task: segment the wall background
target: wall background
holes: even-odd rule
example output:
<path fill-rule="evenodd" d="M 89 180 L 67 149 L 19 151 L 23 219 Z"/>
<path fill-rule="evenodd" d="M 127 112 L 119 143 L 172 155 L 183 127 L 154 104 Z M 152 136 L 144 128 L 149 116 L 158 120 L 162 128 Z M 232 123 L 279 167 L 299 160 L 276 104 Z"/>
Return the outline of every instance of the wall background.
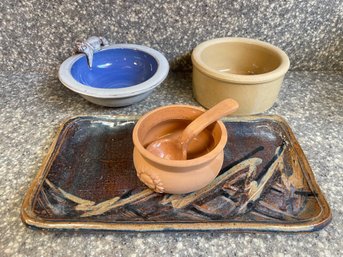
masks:
<path fill-rule="evenodd" d="M 259 0 L 255 1 L 239 0 L 204 0 L 183 1 L 179 0 L 160 0 L 130 1 L 118 0 L 114 1 L 62 0 L 49 1 L 41 0 L 1 0 L 0 5 L 0 70 L 5 71 L 24 72 L 29 71 L 55 73 L 60 63 L 72 53 L 73 44 L 76 39 L 84 39 L 91 35 L 105 36 L 112 43 L 134 43 L 147 45 L 163 52 L 171 63 L 173 70 L 186 70 L 190 68 L 189 52 L 199 43 L 212 38 L 230 36 L 249 37 L 269 42 L 283 49 L 289 55 L 291 62 L 291 70 L 300 70 L 343 71 L 343 2 L 339 0 L 319 0 L 305 1 L 283 0 L 277 1 Z"/>

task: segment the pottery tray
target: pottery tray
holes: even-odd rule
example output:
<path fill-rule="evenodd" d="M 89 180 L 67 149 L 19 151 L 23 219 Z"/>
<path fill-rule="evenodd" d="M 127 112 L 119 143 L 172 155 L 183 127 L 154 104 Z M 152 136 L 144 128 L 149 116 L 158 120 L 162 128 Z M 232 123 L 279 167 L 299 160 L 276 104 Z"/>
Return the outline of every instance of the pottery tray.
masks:
<path fill-rule="evenodd" d="M 216 179 L 206 187 L 196 192 L 183 195 L 156 194 L 142 184 L 136 176 L 132 158 L 133 145 L 131 134 L 136 121 L 136 117 L 95 117 L 85 116 L 70 119 L 62 125 L 41 168 L 26 195 L 21 212 L 23 222 L 32 227 L 47 229 L 80 230 L 143 231 L 203 231 L 208 230 L 297 232 L 319 230 L 331 221 L 331 211 L 316 181 L 303 152 L 286 122 L 278 116 L 261 116 L 242 118 L 231 118 L 224 121 L 228 134 L 228 141 L 224 150 L 225 156 L 223 167 Z"/>

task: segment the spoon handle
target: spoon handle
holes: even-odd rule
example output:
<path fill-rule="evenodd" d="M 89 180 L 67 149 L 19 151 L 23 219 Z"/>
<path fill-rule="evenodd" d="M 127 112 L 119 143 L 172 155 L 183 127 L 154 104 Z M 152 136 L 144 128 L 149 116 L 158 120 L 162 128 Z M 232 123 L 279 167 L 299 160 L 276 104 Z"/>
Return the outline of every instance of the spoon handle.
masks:
<path fill-rule="evenodd" d="M 208 126 L 214 122 L 225 116 L 234 112 L 238 109 L 239 105 L 235 100 L 229 98 L 220 102 L 202 114 L 193 121 L 186 127 L 182 133 L 179 139 L 180 144 L 181 142 L 183 154 L 186 155 L 188 144 L 190 141 Z"/>

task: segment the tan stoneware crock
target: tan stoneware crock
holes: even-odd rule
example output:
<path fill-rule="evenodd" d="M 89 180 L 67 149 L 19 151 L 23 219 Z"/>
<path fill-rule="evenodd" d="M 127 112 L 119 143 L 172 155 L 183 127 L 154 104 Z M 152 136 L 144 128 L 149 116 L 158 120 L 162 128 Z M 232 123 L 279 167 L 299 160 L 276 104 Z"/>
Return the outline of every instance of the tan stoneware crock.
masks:
<path fill-rule="evenodd" d="M 217 121 L 209 126 L 189 143 L 188 154 L 189 158 L 186 160 L 170 160 L 161 158 L 149 152 L 146 148 L 151 143 L 164 136 L 177 131 L 181 131 L 192 121 L 205 111 L 201 108 L 184 105 L 172 105 L 158 108 L 148 113 L 141 117 L 135 126 L 133 132 L 133 140 L 134 146 L 133 159 L 137 174 L 140 180 L 150 188 L 157 192 L 161 193 L 182 194 L 192 192 L 202 188 L 211 182 L 218 174 L 222 166 L 224 156 L 223 149 L 227 141 L 227 132 L 223 122 Z"/>
<path fill-rule="evenodd" d="M 262 41 L 244 38 L 219 38 L 200 43 L 194 50 L 192 54 L 193 72 L 193 92 L 196 99 L 204 107 L 209 108 L 225 98 L 234 98 L 239 104 L 239 108 L 234 115 L 247 115 L 261 113 L 271 108 L 278 96 L 285 73 L 288 71 L 290 63 L 286 53 L 277 47 Z"/>

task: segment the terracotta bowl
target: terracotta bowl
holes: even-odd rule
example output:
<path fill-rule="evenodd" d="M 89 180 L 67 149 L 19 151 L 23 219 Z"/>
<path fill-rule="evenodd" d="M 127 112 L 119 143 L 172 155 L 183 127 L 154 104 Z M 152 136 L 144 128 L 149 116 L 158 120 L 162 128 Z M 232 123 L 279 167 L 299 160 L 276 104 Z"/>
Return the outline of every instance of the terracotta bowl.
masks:
<path fill-rule="evenodd" d="M 224 124 L 220 121 L 213 123 L 194 140 L 189 143 L 188 154 L 189 158 L 186 160 L 171 160 L 163 159 L 154 155 L 146 149 L 149 144 L 163 136 L 176 131 L 181 131 L 194 119 L 204 112 L 204 109 L 185 105 L 173 105 L 158 108 L 142 116 L 137 123 L 133 131 L 133 140 L 134 146 L 133 159 L 137 174 L 140 180 L 153 190 L 160 193 L 182 194 L 195 191 L 204 187 L 212 181 L 218 174 L 222 166 L 224 156 L 223 149 L 227 140 L 227 132 Z"/>
<path fill-rule="evenodd" d="M 240 108 L 235 113 L 235 115 L 247 115 L 261 113 L 271 108 L 278 96 L 285 73 L 288 71 L 290 63 L 286 53 L 271 44 L 256 40 L 243 38 L 219 38 L 204 42 L 197 46 L 192 53 L 193 73 L 193 90 L 196 100 L 202 105 L 209 108 L 225 98 L 232 98 L 238 101 Z"/>

